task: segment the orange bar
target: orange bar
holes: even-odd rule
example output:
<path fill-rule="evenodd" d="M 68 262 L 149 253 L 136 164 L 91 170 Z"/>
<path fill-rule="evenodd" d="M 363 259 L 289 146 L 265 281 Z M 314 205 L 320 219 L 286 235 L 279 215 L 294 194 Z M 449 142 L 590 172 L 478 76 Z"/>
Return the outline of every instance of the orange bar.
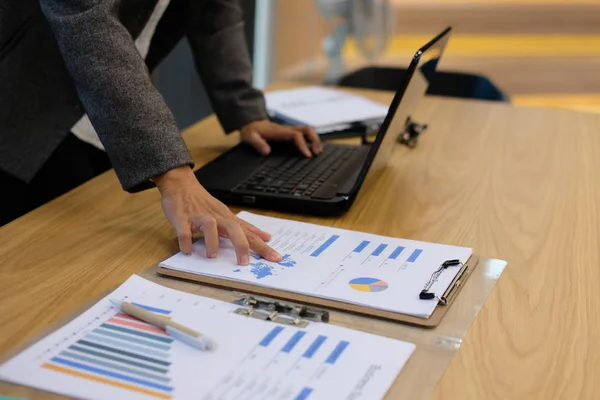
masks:
<path fill-rule="evenodd" d="M 145 394 L 159 398 L 164 399 L 172 399 L 171 395 L 166 394 L 142 388 L 132 385 L 124 383 L 82 372 L 76 371 L 51 364 L 42 364 L 42 367 L 74 376 L 87 379 L 101 383 L 106 384 L 125 389 Z"/>
<path fill-rule="evenodd" d="M 140 321 L 140 320 L 136 318 L 126 314 L 123 313 L 119 313 L 114 316 L 121 318 L 136 321 Z"/>
<path fill-rule="evenodd" d="M 163 330 L 153 326 L 143 325 L 142 324 L 128 321 L 116 319 L 117 318 L 109 318 L 108 322 L 128 327 L 135 328 L 147 331 L 152 333 L 156 333 L 164 335 L 167 333 Z"/>

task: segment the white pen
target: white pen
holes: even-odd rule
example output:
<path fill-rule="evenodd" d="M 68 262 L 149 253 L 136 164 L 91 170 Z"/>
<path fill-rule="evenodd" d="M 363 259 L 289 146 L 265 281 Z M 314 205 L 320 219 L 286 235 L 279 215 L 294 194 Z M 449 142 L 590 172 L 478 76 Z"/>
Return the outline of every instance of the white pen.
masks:
<path fill-rule="evenodd" d="M 110 301 L 116 309 L 126 314 L 157 327 L 165 330 L 167 334 L 178 340 L 201 350 L 213 350 L 216 346 L 215 342 L 206 336 L 199 332 L 170 320 L 170 319 L 158 315 L 133 304 L 129 302 L 122 301 L 117 299 L 110 299 Z"/>

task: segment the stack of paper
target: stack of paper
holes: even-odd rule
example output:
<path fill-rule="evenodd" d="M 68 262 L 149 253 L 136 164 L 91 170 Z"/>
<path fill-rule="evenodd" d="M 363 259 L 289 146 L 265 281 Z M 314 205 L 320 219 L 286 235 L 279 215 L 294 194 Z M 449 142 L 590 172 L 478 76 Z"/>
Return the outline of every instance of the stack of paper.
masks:
<path fill-rule="evenodd" d="M 271 115 L 292 125 L 308 125 L 314 128 L 317 132 L 322 134 L 347 129 L 355 123 L 371 123 L 383 121 L 388 111 L 388 105 L 381 104 L 364 97 L 337 90 L 315 86 L 295 89 L 275 91 L 266 93 L 266 106 Z"/>
<path fill-rule="evenodd" d="M 413 344 L 364 333 L 328 324 L 314 323 L 303 329 L 250 318 L 232 313 L 239 306 L 170 289 L 133 276 L 114 292 L 74 320 L 21 353 L 0 367 L 0 379 L 78 398 L 93 399 L 231 399 L 256 400 L 379 399 L 384 396 L 414 350 Z M 146 309 L 202 332 L 216 342 L 216 350 L 202 351 L 175 340 L 159 329 L 116 311 L 109 302 L 110 297 L 129 300 Z"/>
<path fill-rule="evenodd" d="M 473 249 L 393 238 L 263 216 L 242 212 L 239 217 L 272 234 L 271 246 L 283 255 L 283 261 L 274 264 L 255 255 L 248 266 L 237 266 L 234 248 L 228 240 L 221 240 L 219 258 L 207 259 L 203 241 L 195 242 L 193 255 L 177 254 L 161 263 L 163 267 L 179 271 L 237 281 L 318 297 L 331 299 L 429 319 L 438 304 L 438 299 L 422 300 L 418 296 L 444 261 L 454 259 L 467 263 Z M 460 270 L 459 266 L 445 270 L 438 276 L 429 291 L 440 295 L 444 293 Z"/>

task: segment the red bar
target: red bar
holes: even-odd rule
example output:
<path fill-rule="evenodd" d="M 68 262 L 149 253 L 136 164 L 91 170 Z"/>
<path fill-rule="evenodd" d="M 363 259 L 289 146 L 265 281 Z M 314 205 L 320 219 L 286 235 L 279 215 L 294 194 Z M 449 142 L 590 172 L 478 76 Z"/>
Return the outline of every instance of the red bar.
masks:
<path fill-rule="evenodd" d="M 159 334 L 166 335 L 165 331 L 156 327 L 147 325 L 143 325 L 140 323 L 132 322 L 115 318 L 111 318 L 107 321 L 110 323 L 127 327 L 135 328 L 153 333 L 157 333 Z"/>

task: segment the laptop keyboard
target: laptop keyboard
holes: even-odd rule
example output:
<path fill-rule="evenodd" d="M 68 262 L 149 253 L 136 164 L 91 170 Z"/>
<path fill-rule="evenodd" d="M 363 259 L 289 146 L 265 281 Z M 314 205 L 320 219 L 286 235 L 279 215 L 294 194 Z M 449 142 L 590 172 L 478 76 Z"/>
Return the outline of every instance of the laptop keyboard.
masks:
<path fill-rule="evenodd" d="M 358 148 L 348 147 L 330 147 L 319 156 L 308 159 L 301 156 L 288 158 L 287 157 L 275 158 L 267 162 L 244 182 L 235 189 L 238 190 L 285 194 L 299 196 L 311 196 L 353 155 L 357 152 Z"/>

